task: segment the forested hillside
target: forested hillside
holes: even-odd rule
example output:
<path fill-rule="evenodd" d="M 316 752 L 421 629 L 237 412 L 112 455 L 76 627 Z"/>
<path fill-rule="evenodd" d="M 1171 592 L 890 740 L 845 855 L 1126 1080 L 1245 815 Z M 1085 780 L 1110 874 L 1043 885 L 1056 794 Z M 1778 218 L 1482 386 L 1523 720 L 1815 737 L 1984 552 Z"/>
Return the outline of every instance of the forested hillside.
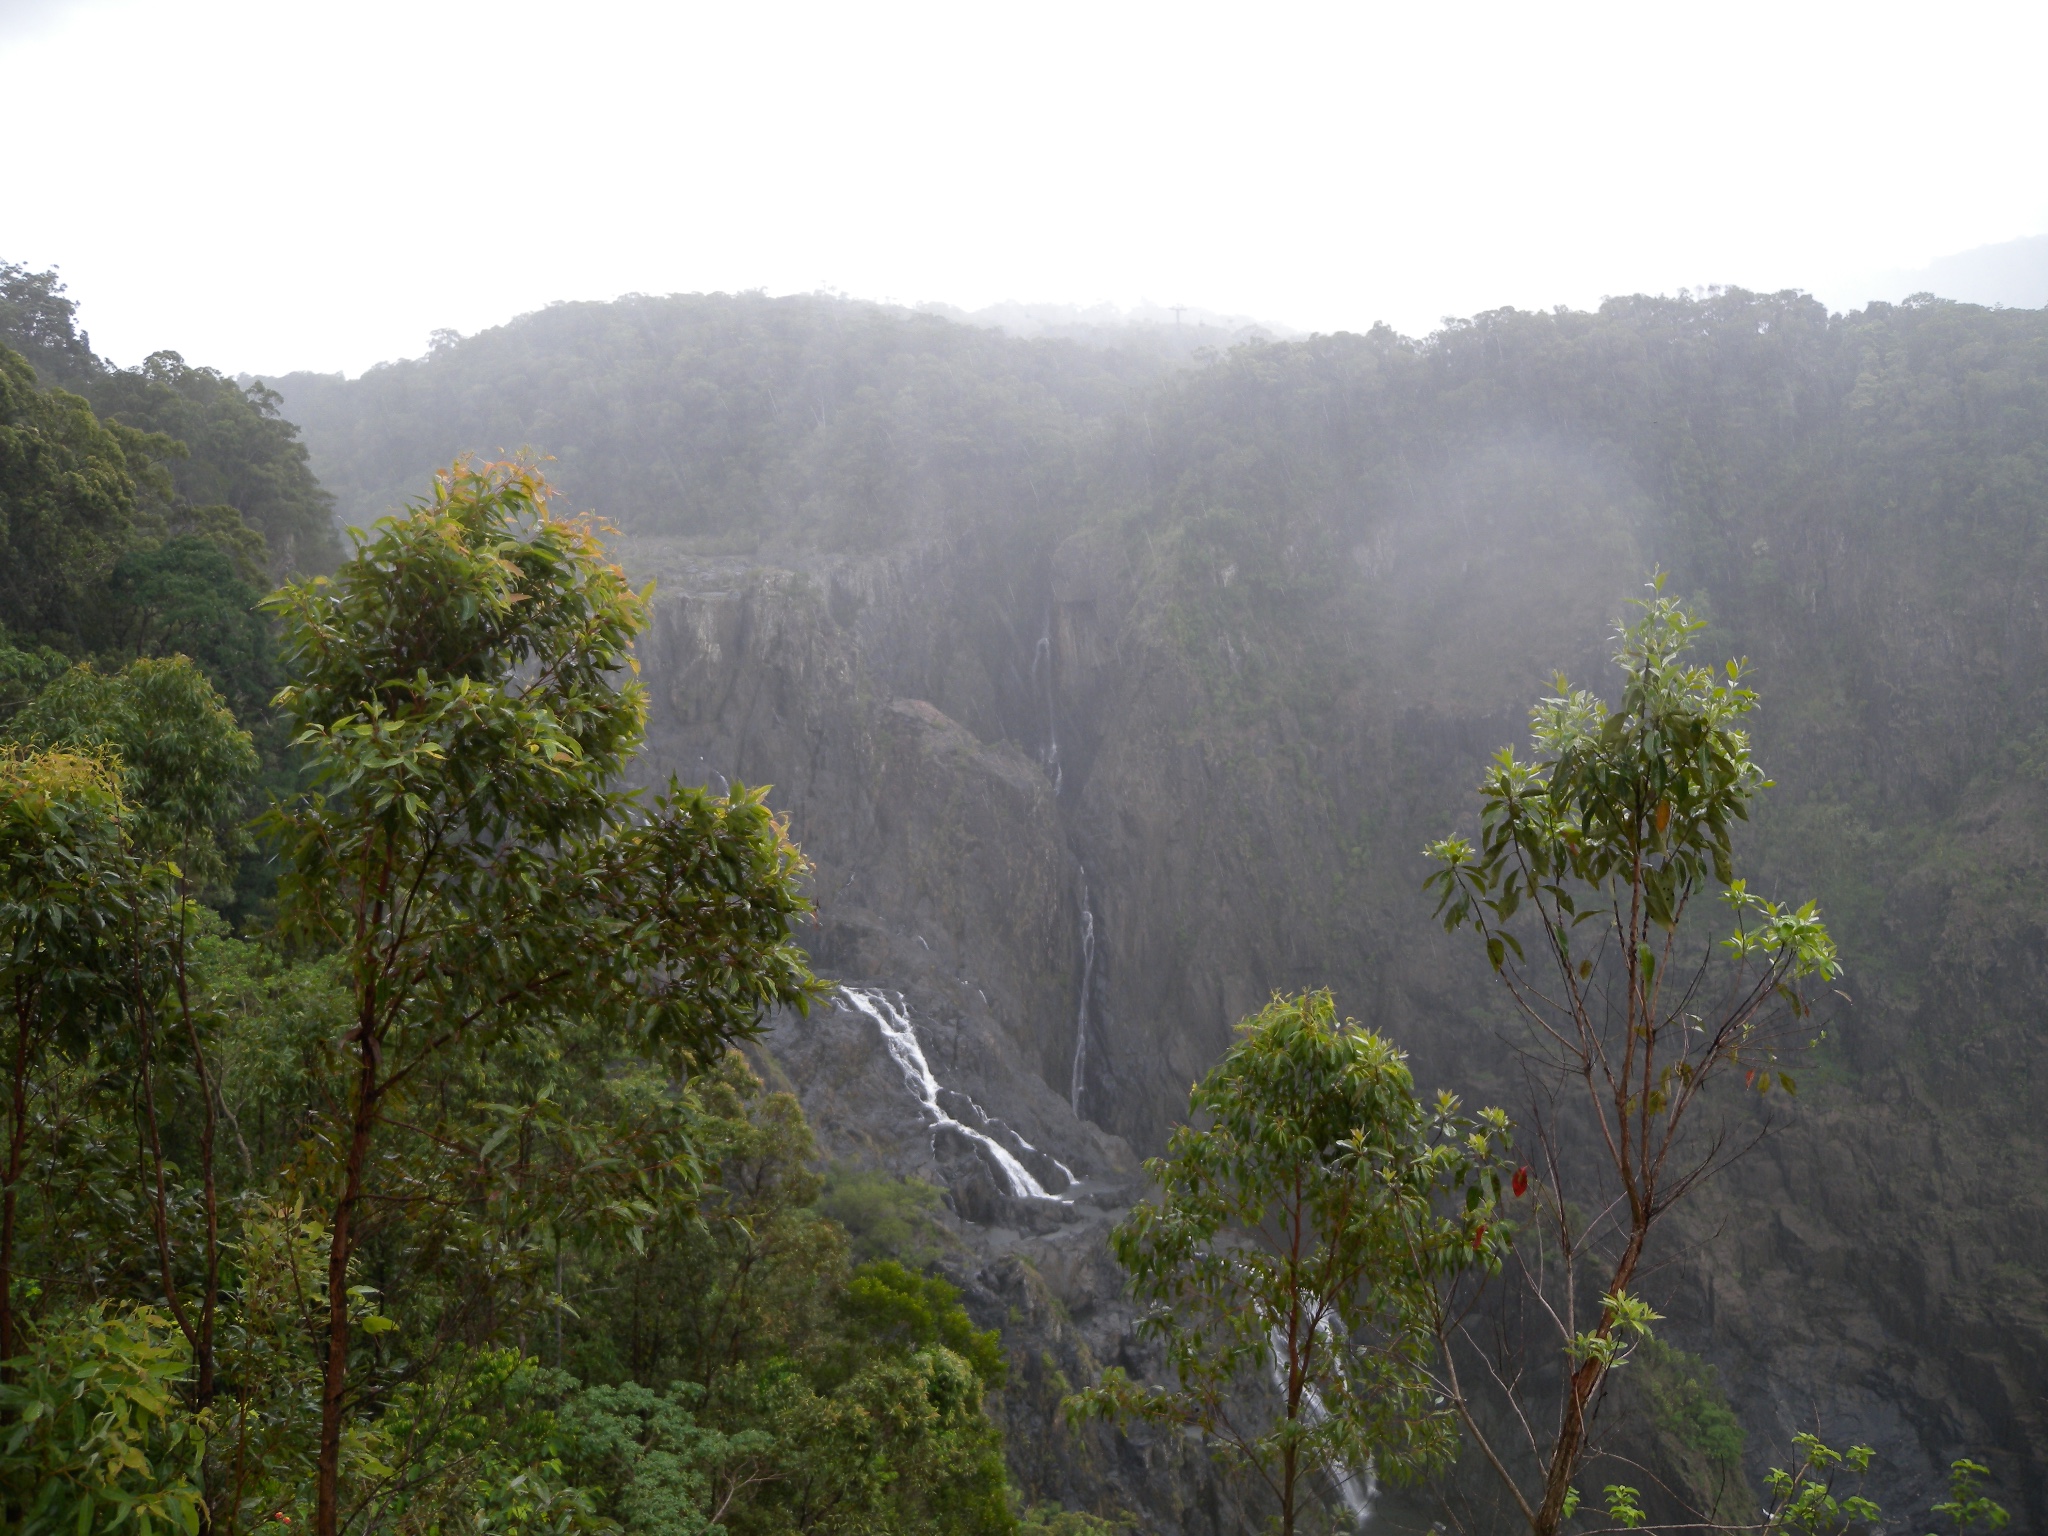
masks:
<path fill-rule="evenodd" d="M 1016 1530 L 1018 1518 L 985 1399 L 1004 1363 L 944 1280 L 905 1266 L 939 1241 L 928 1187 L 855 1171 L 828 1184 L 803 1116 L 731 1051 L 772 1007 L 813 1004 L 819 991 L 788 936 L 807 911 L 801 857 L 756 795 L 633 797 L 617 785 L 641 738 L 645 700 L 623 667 L 645 612 L 584 522 L 550 515 L 546 483 L 521 468 L 445 474 L 425 506 L 343 562 L 322 493 L 274 396 L 162 353 L 127 371 L 94 358 L 53 275 L 8 268 L 0 374 L 0 664 L 0 976 L 8 1002 L 0 1239 L 0 1523 L 10 1530 L 619 1530 Z"/>
<path fill-rule="evenodd" d="M 240 547 L 273 580 L 294 572 L 327 570 L 338 557 L 331 498 L 310 474 L 296 428 L 279 415 L 277 397 L 259 384 L 244 389 L 211 368 L 188 364 L 176 351 L 155 351 L 138 366 L 122 369 L 97 356 L 76 322 L 76 305 L 53 273 L 0 264 L 0 342 L 27 359 L 41 384 L 80 395 L 110 427 L 139 433 L 135 448 L 157 473 L 144 477 L 144 495 L 162 502 L 174 533 L 189 527 L 231 529 L 224 507 L 261 540 L 260 547 L 244 538 Z"/>
<path fill-rule="evenodd" d="M 489 453 L 544 452 L 565 492 L 631 532 L 689 535 L 705 548 L 750 551 L 775 545 L 884 548 L 913 527 L 1001 525 L 1046 506 L 1072 506 L 1081 489 L 1075 425 L 1119 412 L 1168 368 L 1151 347 L 1131 353 L 1064 342 L 1017 344 L 998 334 L 929 316 L 819 299 L 739 298 L 624 299 L 615 304 L 563 304 L 465 340 L 446 338 L 427 358 L 379 366 L 357 380 L 298 374 L 276 383 L 316 452 L 315 467 L 345 523 L 366 521 L 412 493 L 455 440 Z"/>
<path fill-rule="evenodd" d="M 710 295 L 557 306 L 362 375 L 237 381 L 164 351 L 129 369 L 96 357 L 54 275 L 0 267 L 0 914 L 6 925 L 0 1276 L 0 1523 L 29 1530 L 628 1533 L 632 1536 L 1294 1530 L 1866 1529 L 1986 1529 L 1994 1494 L 2024 1530 L 2048 1529 L 2048 915 L 2047 314 L 1923 301 L 1832 316 L 1804 295 L 1730 292 L 1473 318 L 1418 341 L 1385 330 L 1189 352 L 1145 335 L 1036 340 L 840 299 Z M 1650 896 L 1641 932 L 1715 960 L 1724 911 L 1764 915 L 1762 1000 L 1786 1003 L 1782 1050 L 1748 1029 L 1617 1099 L 1645 1126 L 1702 1082 L 1683 1152 L 1727 1163 L 1650 1223 L 1583 1205 L 1606 1153 L 1536 1060 L 1508 996 L 1506 924 L 1569 884 Z M 1488 887 L 1483 943 L 1444 929 L 1424 881 L 1480 833 L 1481 781 L 1547 790 L 1576 761 L 1626 813 L 1560 812 L 1525 888 Z M 1583 1382 L 1588 1450 L 1488 1467 L 1480 1439 Z M 1451 1314 L 1499 1343 L 1510 1394 L 1461 1420 L 1446 1401 Z M 1597 1296 L 1540 1349 L 1515 1296 Z M 1564 947 L 1563 986 L 1604 986 L 1621 961 Z M 1689 1053 L 1713 1005 L 1685 989 L 1666 1023 Z M 1301 1219 L 1349 1257 L 1302 1269 Z M 1614 1271 L 1599 1224 L 1651 1237 Z"/>
<path fill-rule="evenodd" d="M 271 627 L 254 608 L 277 579 L 331 569 L 340 552 L 330 501 L 314 479 L 296 429 L 278 415 L 276 397 L 160 351 L 132 370 L 114 367 L 96 355 L 56 274 L 0 264 L 0 434 L 4 434 L 6 515 L 0 522 L 0 720 L 13 715 L 71 666 L 86 661 L 113 673 L 135 658 L 180 655 L 190 658 L 257 741 L 264 786 L 279 787 L 288 773 L 281 741 L 269 725 L 269 699 L 279 682 Z M 275 876 L 236 838 L 233 910 L 261 901 Z"/>
<path fill-rule="evenodd" d="M 2048 455 L 2048 317 L 1929 301 L 1832 317 L 1800 294 L 1613 300 L 1596 313 L 1485 314 L 1417 342 L 1386 332 L 1242 346 L 1172 375 L 1108 352 L 952 330 L 930 319 L 831 301 L 693 298 L 560 307 L 350 382 L 294 376 L 277 387 L 351 516 L 376 510 L 456 450 L 529 444 L 553 455 L 569 497 L 620 524 L 629 568 L 661 579 L 648 668 L 652 764 L 770 784 L 819 871 L 818 963 L 837 977 L 888 984 L 1017 1059 L 1086 1118 L 1155 1149 L 1240 1019 L 1275 989 L 1331 984 L 1341 1004 L 1414 1051 L 1419 1076 L 1507 1103 L 1516 1080 L 1482 964 L 1437 934 L 1420 891 L 1424 843 L 1470 824 L 1479 773 L 1559 667 L 1594 682 L 1611 621 L 1655 567 L 1711 620 L 1704 647 L 1754 662 L 1756 754 L 1776 784 L 1740 842 L 1763 885 L 1820 900 L 1847 967 L 1795 1104 L 1722 1108 L 1734 1130 L 1776 1117 L 1777 1133 L 1699 1198 L 1655 1283 L 1678 1340 L 1715 1362 L 1747 1431 L 1751 1477 L 1802 1427 L 1874 1443 L 1887 1507 L 1925 1507 L 1950 1456 L 1982 1454 L 2026 1521 L 2048 1521 L 2048 1300 L 2041 1191 L 2044 974 L 2041 734 Z M 922 739 L 920 762 L 1035 761 L 1049 800 L 1009 821 L 960 820 L 897 755 Z M 1028 848 L 1065 852 L 1043 892 L 993 871 Z M 889 700 L 915 700 L 964 736 L 917 738 Z"/>

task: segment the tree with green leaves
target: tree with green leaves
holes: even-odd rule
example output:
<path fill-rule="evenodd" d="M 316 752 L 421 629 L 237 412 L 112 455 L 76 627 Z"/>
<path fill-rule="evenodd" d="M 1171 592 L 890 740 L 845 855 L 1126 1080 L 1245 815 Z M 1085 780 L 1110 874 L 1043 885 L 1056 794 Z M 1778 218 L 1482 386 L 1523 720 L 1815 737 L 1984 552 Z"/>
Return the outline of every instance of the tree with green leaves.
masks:
<path fill-rule="evenodd" d="M 1966 1457 L 1952 1461 L 1949 1472 L 1949 1497 L 1934 1506 L 1934 1512 L 1952 1523 L 1958 1536 L 1966 1536 L 1973 1526 L 1988 1531 L 2002 1530 L 2009 1522 L 2009 1515 L 2006 1509 L 1982 1491 L 1981 1480 L 1989 1475 L 1989 1467 Z"/>
<path fill-rule="evenodd" d="M 133 541 L 138 524 L 138 479 L 146 492 L 159 493 L 168 487 L 151 461 L 170 444 L 98 419 L 84 399 L 61 390 L 39 388 L 33 371 L 19 355 L 0 345 L 0 627 L 33 641 L 75 645 L 86 618 L 85 601 Z"/>
<path fill-rule="evenodd" d="M 227 536 L 187 534 L 127 551 L 108 572 L 105 615 L 94 627 L 93 641 L 103 652 L 143 657 L 188 656 L 205 674 L 240 719 L 253 726 L 263 721 L 278 683 L 270 625 L 258 609 L 262 591 L 251 583 L 249 567 L 231 554 Z"/>
<path fill-rule="evenodd" d="M 295 426 L 281 417 L 279 396 L 259 382 L 244 386 L 213 369 L 189 364 L 176 352 L 160 350 L 132 369 L 104 369 L 84 388 L 101 418 L 173 440 L 181 447 L 164 461 L 180 508 L 193 512 L 225 507 L 261 539 L 272 576 L 331 570 L 339 554 L 331 498 L 313 477 Z"/>
<path fill-rule="evenodd" d="M 91 348 L 89 336 L 76 326 L 77 303 L 66 295 L 65 286 L 55 269 L 37 272 L 17 263 L 0 263 L 0 344 L 19 351 L 44 379 L 76 390 L 85 385 L 103 366 Z"/>
<path fill-rule="evenodd" d="M 174 859 L 189 890 L 203 891 L 222 882 L 244 836 L 245 799 L 259 766 L 253 742 L 201 669 L 184 655 L 140 658 L 112 675 L 82 663 L 56 679 L 6 725 L 6 737 L 31 749 L 58 749 L 102 758 L 117 767 L 130 817 L 129 834 L 147 857 Z"/>
<path fill-rule="evenodd" d="M 1532 711 L 1535 757 L 1499 752 L 1481 787 L 1480 839 L 1446 838 L 1426 850 L 1439 867 L 1429 879 L 1446 929 L 1472 928 L 1511 1000 L 1530 1077 L 1547 1096 L 1532 1111 L 1544 1165 L 1534 1193 L 1542 1233 L 1516 1250 L 1520 1269 L 1568 1362 L 1550 1415 L 1511 1401 L 1483 1417 L 1472 1380 L 1542 1381 L 1542 1373 L 1473 1366 L 1474 1341 L 1457 1329 L 1444 1342 L 1442 1390 L 1536 1536 L 1555 1536 L 1577 1499 L 1572 1480 L 1587 1454 L 1591 1410 L 1606 1380 L 1657 1318 L 1633 1291 L 1657 1225 L 1691 1190 L 1743 1148 L 1723 1134 L 1694 1135 L 1716 1087 L 1737 1071 L 1756 1093 L 1795 1087 L 1780 1053 L 1812 1032 L 1802 982 L 1829 982 L 1840 972 L 1834 945 L 1813 904 L 1784 905 L 1752 892 L 1736 871 L 1735 832 L 1769 782 L 1753 759 L 1744 722 L 1758 702 L 1739 661 L 1713 670 L 1687 655 L 1704 623 L 1662 592 L 1662 576 L 1617 636 L 1618 707 L 1564 682 Z M 1699 914 L 1717 895 L 1733 926 L 1712 931 Z M 1524 1444 L 1496 1444 L 1501 1422 L 1521 1425 Z M 1537 1481 L 1526 1488 L 1515 1464 L 1535 1464 Z"/>
<path fill-rule="evenodd" d="M 295 426 L 281 417 L 279 396 L 258 380 L 244 384 L 166 350 L 153 353 L 138 366 L 122 369 L 97 356 L 76 322 L 77 307 L 54 270 L 35 272 L 18 264 L 0 263 L 0 346 L 20 353 L 42 385 L 82 396 L 104 425 L 146 444 L 152 488 L 176 535 L 226 518 L 244 546 L 253 539 L 258 559 L 272 576 L 329 570 L 340 554 L 331 499 L 316 480 Z"/>
<path fill-rule="evenodd" d="M 16 1265 L 21 1198 L 34 1119 L 31 1102 L 48 1057 L 61 1037 L 77 1045 L 120 994 L 119 959 L 122 939 L 156 881 L 134 856 L 123 835 L 124 803 L 116 765 L 101 757 L 58 751 L 27 753 L 11 747 L 0 751 L 0 984 L 6 999 L 7 1144 L 0 1193 L 0 1362 L 12 1358 L 19 1344 Z"/>
<path fill-rule="evenodd" d="M 446 1056 L 519 1034 L 544 1036 L 597 1016 L 618 1020 L 624 1048 L 687 1071 L 754 1029 L 770 1006 L 805 1006 L 816 991 L 791 932 L 808 905 L 798 889 L 804 864 L 758 792 L 737 789 L 721 800 L 677 787 L 649 806 L 617 785 L 644 727 L 644 695 L 626 676 L 646 608 L 584 522 L 552 515 L 547 484 L 523 465 L 456 466 L 437 477 L 433 497 L 379 523 L 334 576 L 291 584 L 270 603 L 282 622 L 287 685 L 278 699 L 319 787 L 278 810 L 271 823 L 289 861 L 280 899 L 287 932 L 342 954 L 353 999 L 347 1084 L 331 1132 L 329 1245 L 316 1509 L 318 1536 L 337 1532 L 343 1433 L 359 1402 L 351 1391 L 350 1348 L 363 1308 L 354 1262 L 376 1207 L 379 1135 L 407 1121 L 406 1098 Z"/>
<path fill-rule="evenodd" d="M 0 1487 L 26 1493 L 8 1529 L 25 1533 L 130 1531 L 142 1536 L 192 1536 L 205 1528 L 206 1505 L 202 1489 L 205 1426 L 180 1403 L 180 1384 L 191 1368 L 189 1346 L 181 1331 L 155 1310 L 95 1302 L 46 1332 L 12 1378 L 0 1385 L 0 1408 L 16 1426 L 0 1445 Z"/>
<path fill-rule="evenodd" d="M 165 1307 L 183 1333 L 196 1367 L 196 1406 L 207 1408 L 214 1393 L 221 1264 L 221 1205 L 216 1163 L 218 1093 L 200 1014 L 194 1009 L 190 959 L 201 894 L 223 888 L 244 839 L 245 799 L 259 766 L 254 744 L 197 666 L 184 656 L 138 659 L 111 677 L 82 664 L 51 683 L 7 728 L 11 738 L 37 748 L 88 754 L 117 768 L 127 811 L 120 831 L 127 853 L 157 875 L 145 885 L 167 899 L 132 902 L 117 955 L 128 981 L 119 989 L 118 1016 L 134 1054 L 135 1091 L 149 1173 L 146 1195 Z M 187 1307 L 176 1272 L 162 1119 L 159 1052 L 165 1025 L 174 1023 L 198 1110 L 197 1162 L 204 1213 L 197 1308 Z"/>
<path fill-rule="evenodd" d="M 1447 1284 L 1469 1267 L 1496 1268 L 1506 1247 L 1497 1208 L 1509 1127 L 1498 1110 L 1468 1120 L 1448 1093 L 1423 1104 L 1401 1053 L 1381 1036 L 1338 1018 L 1329 992 L 1276 998 L 1240 1028 L 1237 1044 L 1190 1096 L 1190 1123 L 1175 1131 L 1164 1157 L 1147 1163 L 1161 1193 L 1136 1207 L 1112 1235 L 1112 1249 L 1145 1311 L 1140 1330 L 1163 1347 L 1172 1382 L 1146 1387 L 1115 1368 L 1069 1404 L 1073 1413 L 1196 1428 L 1261 1481 L 1275 1503 L 1283 1536 L 1297 1530 L 1311 1477 L 1362 1474 L 1368 1462 L 1398 1476 L 1440 1465 L 1455 1452 L 1456 1424 L 1438 1399 L 1428 1370 Z"/>
<path fill-rule="evenodd" d="M 1849 1493 L 1843 1485 L 1847 1477 L 1865 1478 L 1875 1457 L 1871 1447 L 1858 1445 L 1838 1451 L 1808 1432 L 1792 1436 L 1798 1459 L 1791 1470 L 1773 1466 L 1765 1476 L 1768 1500 L 1756 1529 L 1759 1536 L 1831 1536 L 1876 1527 L 1883 1516 L 1875 1503 L 1860 1494 Z M 1974 1527 L 1989 1531 L 2001 1529 L 2009 1522 L 2008 1511 L 1981 1491 L 1980 1480 L 1989 1473 L 1985 1465 L 1963 1457 L 1951 1463 L 1948 1476 L 1949 1498 L 1933 1506 L 1933 1512 L 1953 1526 L 1957 1536 L 1965 1536 Z"/>

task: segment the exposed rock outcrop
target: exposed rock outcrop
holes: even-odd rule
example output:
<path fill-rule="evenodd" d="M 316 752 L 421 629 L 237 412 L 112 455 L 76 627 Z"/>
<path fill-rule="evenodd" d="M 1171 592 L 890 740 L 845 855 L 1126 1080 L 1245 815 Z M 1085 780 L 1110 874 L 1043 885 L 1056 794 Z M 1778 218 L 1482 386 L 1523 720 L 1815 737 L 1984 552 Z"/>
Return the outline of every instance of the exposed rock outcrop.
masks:
<path fill-rule="evenodd" d="M 1500 679 L 1483 697 L 1426 689 L 1380 654 L 1375 602 L 1391 604 L 1405 635 L 1431 580 L 1391 536 L 1377 566 L 1301 626 L 1226 625 L 1132 568 L 1127 550 L 1097 531 L 1061 542 L 1020 579 L 967 546 L 938 543 L 785 569 L 665 557 L 659 545 L 626 546 L 629 567 L 663 579 L 641 661 L 652 701 L 647 774 L 766 783 L 816 867 L 817 924 L 807 940 L 821 974 L 899 997 L 945 1090 L 1080 1178 L 1071 1203 L 1020 1201 L 971 1145 L 932 1128 L 867 1018 L 850 1008 L 779 1026 L 769 1044 L 831 1151 L 946 1186 L 971 1256 L 959 1273 L 982 1319 L 1005 1326 L 1016 1374 L 1004 1408 L 1024 1485 L 1095 1508 L 1128 1507 L 1168 1530 L 1231 1518 L 1204 1459 L 1179 1443 L 1062 1439 L 1053 1399 L 1105 1360 L 1142 1362 L 1102 1239 L 1164 1133 L 1240 1018 L 1275 988 L 1334 984 L 1342 1004 L 1411 1047 L 1423 1083 L 1449 1082 L 1474 1098 L 1510 1098 L 1485 977 L 1428 924 L 1410 850 L 1454 818 L 1489 749 L 1520 733 L 1515 711 L 1583 614 L 1499 614 L 1497 662 L 1458 661 L 1454 672 Z M 1676 1340 L 1713 1358 L 1751 1431 L 1751 1477 L 1804 1426 L 1878 1445 L 1886 1497 L 1927 1484 L 1940 1449 L 1996 1436 L 2036 1444 L 2048 1363 L 1982 1299 L 1957 1309 L 1954 1277 L 2003 1262 L 1994 1247 L 1928 1245 L 1917 1213 L 1998 1203 L 1917 1096 L 1852 1100 L 1822 1077 L 1801 1116 L 1699 1202 L 1671 1246 L 1683 1261 L 1656 1282 Z M 1897 1219 L 1882 1192 L 1900 1188 L 1885 1149 L 1906 1146 L 1925 1189 Z M 1387 562 L 1404 559 L 1416 591 L 1381 596 Z M 1074 1088 L 1084 975 L 1090 1035 Z"/>

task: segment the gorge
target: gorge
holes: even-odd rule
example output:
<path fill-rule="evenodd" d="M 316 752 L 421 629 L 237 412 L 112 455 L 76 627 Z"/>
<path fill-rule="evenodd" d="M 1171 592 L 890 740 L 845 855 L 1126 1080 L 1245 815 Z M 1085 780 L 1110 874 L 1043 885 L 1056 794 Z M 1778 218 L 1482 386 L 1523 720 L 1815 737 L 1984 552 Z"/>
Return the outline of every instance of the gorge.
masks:
<path fill-rule="evenodd" d="M 1232 1029 L 1273 991 L 1330 985 L 1341 1007 L 1408 1048 L 1420 1083 L 1514 1108 L 1518 1082 L 1483 964 L 1439 933 L 1420 891 L 1423 843 L 1469 824 L 1478 775 L 1558 669 L 1597 685 L 1612 620 L 1657 567 L 1710 618 L 1709 653 L 1751 657 L 1764 698 L 1756 750 L 1777 785 L 1745 845 L 1769 884 L 1821 901 L 1848 967 L 1793 1107 L 1770 1109 L 1771 1135 L 1691 1207 L 1649 1289 L 1675 1343 L 1711 1362 L 1744 1429 L 1752 1482 L 1800 1429 L 1875 1446 L 1879 1503 L 1921 1521 L 1953 1456 L 1985 1459 L 2019 1529 L 2048 1529 L 2048 901 L 2048 315 L 1928 301 L 1832 316 L 1805 295 L 1721 292 L 1542 314 L 1495 311 L 1415 342 L 1386 331 L 1244 345 L 1187 366 L 1134 340 L 1027 341 L 845 300 L 705 296 L 557 306 L 365 376 L 272 379 L 346 522 L 368 522 L 460 452 L 544 451 L 568 500 L 617 526 L 611 549 L 655 604 L 638 656 L 652 704 L 644 780 L 765 784 L 815 868 L 809 952 L 849 1005 L 776 1024 L 761 1069 L 796 1088 L 828 1152 L 943 1184 L 971 1255 L 960 1267 L 978 1323 L 1004 1326 L 1013 1377 L 1002 1407 L 1013 1474 L 1036 1495 L 1133 1508 L 1164 1529 L 1226 1529 L 1222 1494 L 1183 1444 L 1067 1440 L 1053 1410 L 1064 1382 L 1124 1349 L 1129 1319 L 1101 1238 Z M 1745 1101 L 1725 1114 L 1745 1134 L 1767 1113 Z"/>

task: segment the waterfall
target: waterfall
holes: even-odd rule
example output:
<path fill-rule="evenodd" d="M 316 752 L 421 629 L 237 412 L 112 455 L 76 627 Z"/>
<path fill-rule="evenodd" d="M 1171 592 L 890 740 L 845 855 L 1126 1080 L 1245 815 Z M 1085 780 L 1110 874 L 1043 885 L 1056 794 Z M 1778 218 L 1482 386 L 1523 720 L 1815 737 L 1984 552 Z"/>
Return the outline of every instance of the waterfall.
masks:
<path fill-rule="evenodd" d="M 1378 1491 L 1376 1465 L 1369 1457 L 1362 1472 L 1355 1471 L 1346 1463 L 1334 1463 L 1328 1471 L 1338 1496 L 1351 1518 L 1354 1532 L 1363 1531 L 1370 1520 Z M 1269 1333 L 1269 1342 L 1274 1352 L 1270 1368 L 1275 1390 L 1285 1393 L 1286 1375 L 1282 1363 L 1285 1351 L 1285 1339 L 1277 1324 Z M 1313 1426 L 1328 1417 L 1323 1400 L 1314 1387 L 1304 1385 L 1303 1416 Z M 1336 1334 L 1329 1318 L 1324 1317 L 1319 1330 L 1333 1349 Z"/>
<path fill-rule="evenodd" d="M 1055 796 L 1059 795 L 1063 781 L 1063 771 L 1060 765 L 1056 718 L 1056 701 L 1050 628 L 1051 609 L 1048 604 L 1042 635 L 1035 645 L 1031 673 L 1034 684 L 1039 683 L 1042 666 L 1047 722 L 1047 746 L 1042 756 L 1043 766 L 1052 779 Z"/>
<path fill-rule="evenodd" d="M 880 990 L 842 986 L 837 990 L 859 1011 L 876 1022 L 889 1055 L 901 1071 L 907 1086 L 930 1117 L 932 1133 L 948 1129 L 963 1135 L 991 1157 L 1009 1185 L 1008 1194 L 1019 1198 L 1055 1199 L 1008 1149 L 987 1135 L 947 1115 L 938 1102 L 939 1088 L 907 1013 Z M 986 1119 L 986 1113 L 970 1099 L 969 1104 Z M 1039 1150 L 1019 1137 L 1027 1152 Z M 1055 1160 L 1063 1173 L 1069 1172 Z"/>
<path fill-rule="evenodd" d="M 1080 870 L 1081 902 L 1080 939 L 1083 963 L 1077 1014 L 1076 1042 L 1071 1074 L 1070 1105 L 1076 1117 L 1081 1116 L 1085 1077 L 1088 1025 L 1095 942 L 1095 922 L 1091 907 L 1084 865 Z"/>
<path fill-rule="evenodd" d="M 1369 1459 L 1362 1474 L 1354 1474 L 1349 1468 L 1340 1465 L 1332 1470 L 1332 1478 L 1340 1499 L 1353 1519 L 1354 1530 L 1362 1530 L 1370 1520 L 1378 1491 L 1375 1463 Z"/>

